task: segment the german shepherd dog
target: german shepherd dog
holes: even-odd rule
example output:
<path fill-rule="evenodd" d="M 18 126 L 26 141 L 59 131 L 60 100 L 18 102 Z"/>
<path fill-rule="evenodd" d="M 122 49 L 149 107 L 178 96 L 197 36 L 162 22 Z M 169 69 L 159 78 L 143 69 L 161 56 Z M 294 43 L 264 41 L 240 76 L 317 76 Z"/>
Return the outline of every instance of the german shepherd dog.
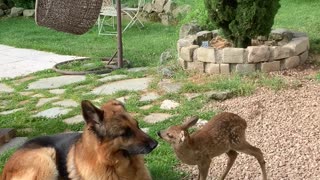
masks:
<path fill-rule="evenodd" d="M 8 161 L 3 169 L 2 180 L 55 180 L 59 179 L 82 180 L 151 180 L 149 172 L 144 163 L 144 159 L 142 154 L 146 154 L 150 152 L 157 146 L 157 142 L 147 135 L 140 129 L 136 120 L 128 114 L 123 104 L 115 100 L 111 100 L 104 104 L 100 109 L 94 106 L 90 101 L 85 100 L 81 102 L 83 116 L 86 123 L 83 133 L 68 133 L 49 136 L 44 136 L 29 140 L 22 147 L 18 149 Z"/>

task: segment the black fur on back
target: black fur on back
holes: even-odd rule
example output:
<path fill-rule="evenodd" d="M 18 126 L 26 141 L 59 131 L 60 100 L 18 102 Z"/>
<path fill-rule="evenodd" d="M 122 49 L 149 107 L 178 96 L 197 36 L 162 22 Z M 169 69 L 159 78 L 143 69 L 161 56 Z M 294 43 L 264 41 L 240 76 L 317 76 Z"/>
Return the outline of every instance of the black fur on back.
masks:
<path fill-rule="evenodd" d="M 63 133 L 65 134 L 60 134 L 49 136 L 43 136 L 32 139 L 26 142 L 21 148 L 26 149 L 34 149 L 44 147 L 50 147 L 55 149 L 56 153 L 56 162 L 59 173 L 60 178 L 64 179 L 68 179 L 68 175 L 66 163 L 67 163 L 67 156 L 71 146 L 78 140 L 79 140 L 82 134 L 83 133 Z"/>

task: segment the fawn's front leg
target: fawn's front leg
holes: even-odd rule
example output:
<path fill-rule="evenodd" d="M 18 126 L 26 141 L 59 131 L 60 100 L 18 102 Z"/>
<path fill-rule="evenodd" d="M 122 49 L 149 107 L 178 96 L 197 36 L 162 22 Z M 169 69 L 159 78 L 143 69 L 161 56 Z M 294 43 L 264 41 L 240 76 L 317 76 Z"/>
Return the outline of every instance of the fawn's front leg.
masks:
<path fill-rule="evenodd" d="M 200 162 L 202 163 L 198 164 L 198 167 L 199 171 L 198 180 L 206 180 L 210 166 L 211 160 L 209 156 L 206 160 Z"/>

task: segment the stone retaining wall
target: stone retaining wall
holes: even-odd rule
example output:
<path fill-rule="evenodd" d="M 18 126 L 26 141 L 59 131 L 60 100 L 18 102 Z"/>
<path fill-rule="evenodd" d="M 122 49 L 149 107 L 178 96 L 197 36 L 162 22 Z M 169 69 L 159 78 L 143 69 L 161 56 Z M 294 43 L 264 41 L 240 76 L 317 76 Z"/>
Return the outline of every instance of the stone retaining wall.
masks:
<path fill-rule="evenodd" d="M 308 57 L 309 43 L 309 39 L 305 33 L 293 32 L 282 29 L 276 29 L 278 30 L 273 30 L 268 38 L 260 37 L 252 41 L 258 46 L 250 46 L 246 48 L 235 48 L 229 47 L 221 49 L 210 47 L 201 47 L 204 41 L 209 42 L 218 35 L 216 31 L 201 31 L 194 35 L 189 35 L 184 38 L 178 40 L 177 47 L 180 65 L 185 69 L 189 70 L 193 70 L 210 74 L 229 74 L 233 72 L 242 73 L 248 73 L 257 71 L 266 72 L 276 71 L 293 68 L 301 64 L 305 63 Z"/>

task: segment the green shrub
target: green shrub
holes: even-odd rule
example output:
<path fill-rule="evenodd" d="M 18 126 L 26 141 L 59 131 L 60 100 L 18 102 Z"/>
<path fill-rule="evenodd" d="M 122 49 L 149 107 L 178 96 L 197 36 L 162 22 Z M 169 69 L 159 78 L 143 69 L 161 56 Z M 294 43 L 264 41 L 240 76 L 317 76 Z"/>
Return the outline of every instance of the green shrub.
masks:
<path fill-rule="evenodd" d="M 208 19 L 208 15 L 207 10 L 203 1 L 201 0 L 196 0 L 192 5 L 192 9 L 190 13 L 188 13 L 186 17 L 181 21 L 182 24 L 191 23 L 189 22 L 194 22 L 199 25 L 202 29 L 211 30 L 213 30 L 215 27 L 212 22 Z"/>
<path fill-rule="evenodd" d="M 205 4 L 209 15 L 209 19 L 215 24 L 222 29 L 222 31 L 226 38 L 232 41 L 236 47 L 246 47 L 251 44 L 251 39 L 259 35 L 268 35 L 274 22 L 274 18 L 280 6 L 279 0 L 205 0 Z"/>
<path fill-rule="evenodd" d="M 12 0 L 14 3 L 16 7 L 21 7 L 27 9 L 34 9 L 35 7 L 35 0 Z"/>

